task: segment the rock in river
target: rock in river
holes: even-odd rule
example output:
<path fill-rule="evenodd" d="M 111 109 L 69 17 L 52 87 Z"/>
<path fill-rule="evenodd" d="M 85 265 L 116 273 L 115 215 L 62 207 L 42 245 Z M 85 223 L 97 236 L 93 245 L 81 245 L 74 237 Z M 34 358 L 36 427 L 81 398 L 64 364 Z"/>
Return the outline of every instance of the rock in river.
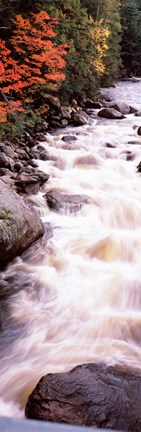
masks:
<path fill-rule="evenodd" d="M 134 432 L 141 432 L 141 376 L 137 376 L 133 373 L 118 370 L 114 367 L 106 367 L 106 365 L 99 365 L 91 363 L 78 366 L 69 372 L 65 373 L 48 374 L 41 379 L 29 397 L 26 407 L 26 415 L 28 418 L 81 425 L 85 425 L 94 427 Z"/>
<path fill-rule="evenodd" d="M 39 218 L 36 213 L 31 210 L 24 202 L 22 198 L 8 186 L 0 178 L 0 266 L 1 268 L 14 257 L 19 254 L 20 254 L 30 245 L 38 238 L 43 234 L 43 226 Z"/>
<path fill-rule="evenodd" d="M 75 212 L 80 210 L 82 206 L 86 204 L 90 204 L 90 201 L 87 196 L 83 195 L 73 194 L 69 194 L 63 193 L 58 190 L 52 189 L 54 190 L 49 190 L 45 195 L 47 202 L 48 206 L 53 210 L 57 212 L 63 212 L 68 210 L 71 213 Z"/>
<path fill-rule="evenodd" d="M 103 108 L 99 111 L 98 116 L 109 119 L 123 119 L 124 117 L 124 115 L 115 109 L 113 108 Z"/>

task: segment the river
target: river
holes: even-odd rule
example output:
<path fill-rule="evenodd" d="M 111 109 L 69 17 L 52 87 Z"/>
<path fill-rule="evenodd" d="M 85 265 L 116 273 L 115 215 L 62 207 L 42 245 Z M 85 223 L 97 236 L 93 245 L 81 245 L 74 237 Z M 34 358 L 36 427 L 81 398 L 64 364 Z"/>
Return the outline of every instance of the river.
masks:
<path fill-rule="evenodd" d="M 137 135 L 137 129 L 141 124 L 141 118 L 129 113 L 124 120 L 109 120 L 94 118 L 92 124 L 81 127 L 58 130 L 53 135 L 47 134 L 45 141 L 41 143 L 49 153 L 52 160 L 39 162 L 39 168 L 50 175 L 50 179 L 45 185 L 43 191 L 31 197 L 33 204 L 53 234 L 49 239 L 47 235 L 34 245 L 21 257 L 16 258 L 0 276 L 8 283 L 9 297 L 1 299 L 1 307 L 0 396 L 0 414 L 6 416 L 23 417 L 25 404 L 28 396 L 42 375 L 49 373 L 70 370 L 73 366 L 87 362 L 102 362 L 141 372 L 141 198 L 141 174 L 137 173 L 136 167 L 141 160 L 141 137 Z M 70 213 L 68 205 L 61 213 L 50 212 L 43 194 L 52 188 L 71 194 L 85 195 L 89 198 L 90 204 L 85 205 L 77 212 Z M 101 91 L 117 99 L 124 100 L 141 109 L 141 83 L 119 82 L 116 87 Z M 77 139 L 69 143 L 62 140 L 63 135 L 75 135 Z"/>

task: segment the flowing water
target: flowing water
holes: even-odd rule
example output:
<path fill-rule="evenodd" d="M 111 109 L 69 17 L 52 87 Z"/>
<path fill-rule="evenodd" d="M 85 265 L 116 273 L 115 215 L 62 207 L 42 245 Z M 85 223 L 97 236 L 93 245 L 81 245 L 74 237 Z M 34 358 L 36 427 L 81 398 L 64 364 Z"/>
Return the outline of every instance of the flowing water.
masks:
<path fill-rule="evenodd" d="M 70 370 L 73 366 L 87 362 L 101 362 L 135 370 L 141 374 L 141 174 L 137 173 L 136 167 L 141 160 L 141 137 L 137 135 L 137 129 L 141 122 L 141 118 L 131 114 L 122 120 L 108 120 L 95 118 L 91 125 L 57 131 L 54 135 L 47 134 L 46 139 L 42 144 L 50 155 L 50 161 L 39 161 L 39 168 L 50 174 L 50 178 L 39 195 L 30 197 L 46 226 L 46 234 L 21 257 L 17 258 L 0 276 L 9 295 L 8 299 L 5 294 L 1 295 L 1 307 L 0 395 L 1 399 L 0 410 L 1 415 L 20 417 L 24 416 L 24 406 L 28 396 L 42 375 L 47 373 Z M 54 212 L 48 208 L 44 194 L 52 188 L 68 194 L 77 194 L 89 197 L 90 204 L 84 205 L 78 212 L 71 212 L 68 205 L 60 213 Z M 140 95 L 141 91 L 141 82 L 137 83 L 118 83 L 116 88 L 102 91 L 117 99 L 122 99 L 141 109 Z M 62 140 L 63 135 L 75 135 L 77 139 L 69 143 Z"/>

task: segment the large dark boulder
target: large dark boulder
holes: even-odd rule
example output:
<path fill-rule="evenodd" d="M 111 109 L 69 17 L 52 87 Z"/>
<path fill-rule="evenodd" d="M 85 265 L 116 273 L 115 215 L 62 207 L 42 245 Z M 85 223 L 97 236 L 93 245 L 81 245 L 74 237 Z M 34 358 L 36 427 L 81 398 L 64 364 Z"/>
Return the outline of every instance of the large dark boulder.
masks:
<path fill-rule="evenodd" d="M 95 426 L 102 428 L 134 432 L 141 432 L 141 377 L 129 372 L 120 371 L 113 367 L 106 367 L 105 365 L 87 364 L 75 367 L 72 371 L 65 373 L 50 374 L 43 377 L 41 379 L 29 397 L 26 407 L 25 412 L 28 418 L 36 419 L 80 425 Z"/>
<path fill-rule="evenodd" d="M 48 205 L 53 211 L 60 212 L 65 212 L 69 211 L 71 213 L 79 211 L 82 207 L 82 206 L 86 204 L 90 204 L 90 201 L 87 196 L 83 195 L 75 194 L 67 194 L 63 193 L 58 190 L 52 189 L 53 190 L 49 190 L 45 195 L 46 200 Z"/>
<path fill-rule="evenodd" d="M 38 238 L 43 234 L 43 226 L 39 218 L 36 213 L 31 210 L 24 202 L 22 198 L 15 192 L 13 192 L 9 186 L 7 186 L 5 182 L 0 179 L 0 266 L 1 268 L 14 257 L 19 254 L 20 254 L 30 245 Z"/>
<path fill-rule="evenodd" d="M 101 117 L 109 119 L 123 119 L 124 117 L 124 115 L 115 109 L 113 108 L 105 108 L 107 107 L 103 108 L 98 112 L 98 116 Z"/>

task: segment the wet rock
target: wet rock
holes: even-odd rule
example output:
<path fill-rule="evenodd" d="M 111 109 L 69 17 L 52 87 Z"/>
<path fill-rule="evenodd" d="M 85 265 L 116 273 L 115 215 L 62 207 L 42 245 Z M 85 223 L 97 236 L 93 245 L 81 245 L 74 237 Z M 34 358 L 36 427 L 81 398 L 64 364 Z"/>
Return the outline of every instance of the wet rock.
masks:
<path fill-rule="evenodd" d="M 101 117 L 109 119 L 123 119 L 124 117 L 124 115 L 118 111 L 113 108 L 104 108 L 100 110 L 98 114 L 99 117 Z"/>
<path fill-rule="evenodd" d="M 91 122 L 91 120 L 88 114 L 83 111 L 78 111 L 80 112 L 72 112 L 72 116 L 71 116 L 73 124 L 77 126 L 81 126 L 86 124 L 90 124 Z"/>
<path fill-rule="evenodd" d="M 109 148 L 115 148 L 116 146 L 114 144 L 110 143 L 106 143 L 106 147 Z"/>
<path fill-rule="evenodd" d="M 135 114 L 135 116 L 140 117 L 141 115 L 141 111 L 137 111 Z"/>
<path fill-rule="evenodd" d="M 17 189 L 19 192 L 23 192 L 28 194 L 33 193 L 31 194 L 36 194 L 39 190 L 41 185 L 46 182 L 49 178 L 49 176 L 41 171 L 39 171 L 33 168 L 31 168 L 28 166 L 25 170 L 19 173 L 16 178 L 15 182 Z"/>
<path fill-rule="evenodd" d="M 67 136 L 63 136 L 62 139 L 63 141 L 68 142 L 77 140 L 77 137 L 74 135 L 65 135 Z"/>
<path fill-rule="evenodd" d="M 70 213 L 79 211 L 82 207 L 82 206 L 86 204 L 90 204 L 90 200 L 85 196 L 76 194 L 76 195 L 71 194 L 71 195 L 63 193 L 58 190 L 50 190 L 43 196 L 45 196 L 48 206 L 54 211 L 58 212 L 67 211 L 67 209 Z"/>
<path fill-rule="evenodd" d="M 137 130 L 137 134 L 141 136 L 141 125 Z"/>
<path fill-rule="evenodd" d="M 108 108 L 113 108 L 123 114 L 125 114 L 125 115 L 130 113 L 130 106 L 124 102 L 120 101 L 112 101 L 107 104 Z"/>
<path fill-rule="evenodd" d="M 134 155 L 136 154 L 130 151 L 127 151 L 126 154 L 126 160 L 129 161 L 133 161 L 134 160 L 136 155 Z"/>
<path fill-rule="evenodd" d="M 48 181 L 49 177 L 49 175 L 43 172 L 38 170 L 37 174 L 39 179 L 40 179 L 40 183 L 41 185 Z"/>
<path fill-rule="evenodd" d="M 140 162 L 137 167 L 137 172 L 141 173 L 141 162 Z"/>
<path fill-rule="evenodd" d="M 19 254 L 26 249 L 29 245 L 43 234 L 43 226 L 41 222 L 36 213 L 32 212 L 30 208 L 26 206 L 23 200 L 14 192 L 0 179 L 0 268 L 9 261 L 15 256 Z"/>
<path fill-rule="evenodd" d="M 30 161 L 29 165 L 33 167 L 38 167 L 38 165 L 34 160 L 30 160 Z"/>
<path fill-rule="evenodd" d="M 136 116 L 137 110 L 138 112 L 137 108 L 130 106 L 130 112 L 131 114 L 135 114 Z"/>
<path fill-rule="evenodd" d="M 29 397 L 26 407 L 25 412 L 28 418 L 79 425 L 102 428 L 134 432 L 140 432 L 141 428 L 141 412 L 140 408 L 141 402 L 141 377 L 132 373 L 118 370 L 114 367 L 106 367 L 106 365 L 99 365 L 91 363 L 78 366 L 69 372 L 65 373 L 48 374 L 41 379 Z"/>
<path fill-rule="evenodd" d="M 44 150 L 40 153 L 39 158 L 39 159 L 44 161 L 49 160 L 49 155 L 47 151 L 45 150 Z"/>

